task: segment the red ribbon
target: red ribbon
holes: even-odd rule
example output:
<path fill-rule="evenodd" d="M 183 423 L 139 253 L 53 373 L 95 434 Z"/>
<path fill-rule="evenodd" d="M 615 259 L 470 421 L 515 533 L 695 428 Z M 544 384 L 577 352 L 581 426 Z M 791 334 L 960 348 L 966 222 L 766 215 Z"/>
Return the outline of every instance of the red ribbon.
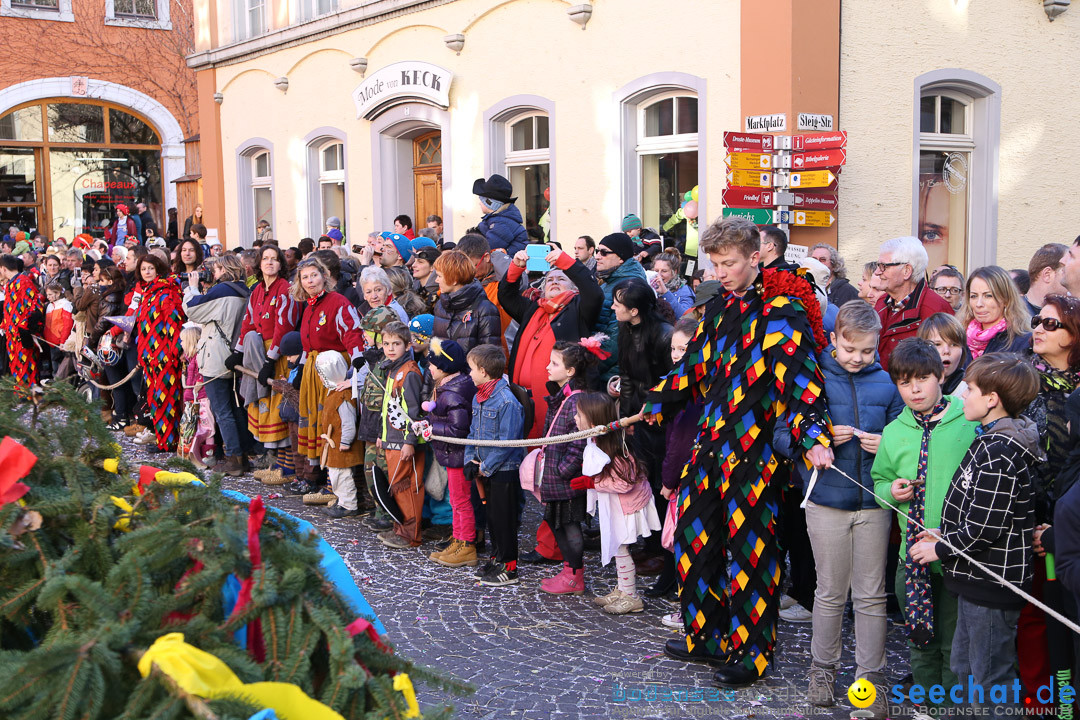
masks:
<path fill-rule="evenodd" d="M 18 500 L 29 491 L 29 486 L 17 481 L 26 476 L 36 463 L 37 456 L 11 437 L 4 437 L 0 444 L 0 507 Z"/>
<path fill-rule="evenodd" d="M 231 616 L 235 616 L 243 610 L 251 601 L 255 571 L 261 567 L 261 548 L 259 533 L 264 521 L 266 512 L 261 496 L 256 496 L 250 501 L 248 521 L 247 541 L 252 568 L 252 574 L 242 580 L 237 601 Z M 261 623 L 260 619 L 255 619 L 247 624 L 247 644 L 248 652 L 256 662 L 262 663 L 265 659 L 265 646 L 261 630 Z"/>

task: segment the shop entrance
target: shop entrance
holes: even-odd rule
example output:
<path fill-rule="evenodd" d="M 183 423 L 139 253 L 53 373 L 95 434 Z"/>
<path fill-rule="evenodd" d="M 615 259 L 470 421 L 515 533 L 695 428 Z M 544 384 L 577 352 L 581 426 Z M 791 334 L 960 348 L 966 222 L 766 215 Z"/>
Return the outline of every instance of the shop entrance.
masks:
<path fill-rule="evenodd" d="M 442 143 L 440 131 L 433 131 L 415 138 L 413 144 L 414 201 L 415 207 L 414 226 L 419 228 L 426 226 L 426 218 L 431 215 L 442 215 Z"/>

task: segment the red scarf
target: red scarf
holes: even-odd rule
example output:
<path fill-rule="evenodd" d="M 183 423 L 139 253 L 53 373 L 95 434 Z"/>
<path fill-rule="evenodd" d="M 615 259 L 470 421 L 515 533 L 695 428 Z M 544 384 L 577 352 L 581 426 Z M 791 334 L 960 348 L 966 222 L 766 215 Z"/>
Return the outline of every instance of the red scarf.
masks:
<path fill-rule="evenodd" d="M 499 380 L 499 377 L 498 379 L 491 380 L 478 386 L 476 392 L 476 398 L 478 402 L 483 403 L 487 401 L 492 395 Z"/>
<path fill-rule="evenodd" d="M 306 300 L 308 307 L 312 307 L 323 297 L 327 294 L 327 291 L 324 289 L 320 294 L 314 297 L 310 297 Z"/>
<path fill-rule="evenodd" d="M 557 314 L 568 305 L 571 300 L 578 295 L 576 290 L 568 290 L 551 299 L 543 298 L 538 301 L 538 307 L 550 316 Z"/>

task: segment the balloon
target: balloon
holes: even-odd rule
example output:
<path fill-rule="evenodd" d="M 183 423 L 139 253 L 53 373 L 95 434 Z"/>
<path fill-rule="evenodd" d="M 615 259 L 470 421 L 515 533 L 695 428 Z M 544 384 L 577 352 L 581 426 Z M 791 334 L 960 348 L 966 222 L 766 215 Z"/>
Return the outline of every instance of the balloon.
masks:
<path fill-rule="evenodd" d="M 691 199 L 696 202 L 699 198 L 698 186 L 695 185 L 691 192 Z"/>
<path fill-rule="evenodd" d="M 680 208 L 683 209 L 685 209 L 686 205 L 691 201 L 683 200 L 680 204 Z"/>
<path fill-rule="evenodd" d="M 683 198 L 684 201 L 689 201 L 693 199 L 692 194 L 692 190 L 689 190 L 684 193 Z"/>
<path fill-rule="evenodd" d="M 545 188 L 545 189 L 543 194 L 546 201 L 550 202 L 550 187 Z"/>
<path fill-rule="evenodd" d="M 683 210 L 686 218 L 692 220 L 697 218 L 698 214 L 698 203 L 692 199 L 691 201 L 687 202 Z"/>

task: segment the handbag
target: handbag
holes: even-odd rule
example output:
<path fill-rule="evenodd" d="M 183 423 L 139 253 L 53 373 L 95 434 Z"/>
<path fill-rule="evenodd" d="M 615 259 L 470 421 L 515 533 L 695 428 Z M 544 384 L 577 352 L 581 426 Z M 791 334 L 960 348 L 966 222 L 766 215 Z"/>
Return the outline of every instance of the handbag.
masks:
<path fill-rule="evenodd" d="M 663 548 L 673 552 L 674 538 L 679 517 L 679 513 L 677 500 L 678 494 L 674 493 L 669 499 L 660 541 Z"/>
<path fill-rule="evenodd" d="M 544 448 L 541 446 L 531 451 L 526 455 L 519 468 L 519 477 L 521 488 L 532 493 L 540 501 L 540 487 L 542 483 L 544 462 Z M 568 399 L 583 391 L 575 390 L 568 395 L 562 402 L 552 420 L 551 427 L 553 427 Z M 545 433 L 544 438 L 549 437 Z"/>

